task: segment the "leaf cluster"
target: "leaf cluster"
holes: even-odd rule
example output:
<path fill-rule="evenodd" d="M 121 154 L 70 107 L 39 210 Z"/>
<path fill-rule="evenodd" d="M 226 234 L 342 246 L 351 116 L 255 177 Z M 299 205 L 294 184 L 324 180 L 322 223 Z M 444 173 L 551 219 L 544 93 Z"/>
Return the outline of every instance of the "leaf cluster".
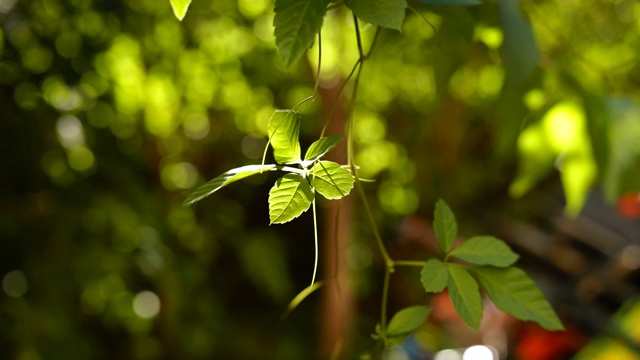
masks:
<path fill-rule="evenodd" d="M 354 184 L 355 179 L 347 169 L 337 163 L 320 159 L 328 152 L 334 148 L 341 141 L 341 137 L 335 135 L 321 138 L 311 144 L 302 159 L 299 141 L 300 117 L 299 113 L 294 110 L 276 110 L 269 121 L 268 127 L 269 141 L 277 164 L 249 165 L 232 169 L 216 177 L 193 191 L 184 201 L 185 206 L 191 205 L 203 199 L 227 185 L 250 176 L 273 170 L 282 170 L 288 173 L 277 180 L 269 192 L 269 215 L 271 224 L 285 223 L 294 219 L 309 209 L 315 198 L 315 191 L 328 199 L 339 199 L 349 194 Z"/>

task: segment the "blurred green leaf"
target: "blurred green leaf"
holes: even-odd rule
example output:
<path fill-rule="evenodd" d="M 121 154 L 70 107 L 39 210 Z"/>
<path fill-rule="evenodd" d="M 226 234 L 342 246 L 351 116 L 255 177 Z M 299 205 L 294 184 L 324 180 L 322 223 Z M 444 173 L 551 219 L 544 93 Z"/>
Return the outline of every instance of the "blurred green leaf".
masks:
<path fill-rule="evenodd" d="M 499 267 L 506 267 L 511 265 L 520 257 L 514 253 L 504 241 L 491 236 L 479 236 L 468 239 L 450 253 L 451 256 L 475 265 L 489 265 Z"/>
<path fill-rule="evenodd" d="M 434 224 L 435 234 L 440 248 L 443 253 L 446 254 L 450 251 L 455 241 L 457 234 L 457 225 L 455 217 L 453 213 L 446 203 L 441 199 L 437 201 L 435 208 Z"/>
<path fill-rule="evenodd" d="M 282 164 L 300 162 L 301 160 L 300 155 L 301 153 L 299 141 L 300 117 L 297 111 L 290 110 L 276 110 L 270 119 L 268 125 L 268 132 L 271 145 L 274 150 L 274 157 L 277 163 Z"/>
<path fill-rule="evenodd" d="M 605 174 L 604 181 L 605 195 L 608 201 L 613 201 L 622 193 L 640 190 L 640 180 L 635 176 L 634 182 L 626 181 L 625 174 L 634 169 L 637 162 L 640 156 L 640 108 L 635 100 L 628 98 L 618 98 L 616 99 L 610 99 L 607 103 L 610 113 L 610 130 L 608 138 L 610 151 L 609 155 L 608 164 Z"/>
<path fill-rule="evenodd" d="M 323 137 L 311 144 L 306 153 L 304 159 L 306 161 L 314 161 L 324 156 L 328 152 L 334 148 L 342 139 L 340 136 L 335 135 L 327 137 Z"/>
<path fill-rule="evenodd" d="M 443 6 L 457 5 L 464 6 L 469 6 L 480 5 L 482 1 L 478 0 L 415 0 L 417 1 L 426 4 L 430 5 Z"/>
<path fill-rule="evenodd" d="M 194 191 L 184 200 L 183 205 L 185 206 L 189 206 L 199 201 L 225 186 L 229 184 L 247 177 L 267 171 L 271 171 L 276 169 L 276 165 L 270 164 L 268 165 L 250 165 L 237 168 L 228 171 L 211 180 L 198 188 Z"/>
<path fill-rule="evenodd" d="M 514 86 L 519 87 L 530 77 L 533 71 L 537 66 L 540 57 L 540 53 L 531 24 L 525 19 L 522 13 L 519 0 L 502 0 L 498 2 L 500 18 L 504 36 L 503 55 L 503 59 L 507 73 Z"/>
<path fill-rule="evenodd" d="M 448 291 L 456 312 L 468 325 L 477 330 L 479 326 L 483 311 L 482 306 L 482 301 L 476 280 L 470 275 L 466 268 L 451 263 L 447 268 L 449 272 L 449 276 Z"/>
<path fill-rule="evenodd" d="M 426 262 L 421 271 L 421 282 L 426 292 L 435 293 L 443 291 L 446 287 L 448 283 L 449 279 L 449 274 L 447 269 L 444 263 L 437 259 L 431 259 Z"/>
<path fill-rule="evenodd" d="M 383 27 L 397 30 L 401 30 L 404 21 L 407 4 L 405 0 L 345 0 L 345 4 L 353 11 L 358 18 L 369 23 Z"/>
<path fill-rule="evenodd" d="M 313 192 L 307 180 L 298 174 L 287 174 L 276 181 L 275 185 L 271 189 L 269 193 L 269 206 L 270 224 L 286 223 L 299 216 L 309 208 L 313 200 Z"/>
<path fill-rule="evenodd" d="M 316 190 L 322 195 L 328 199 L 339 199 L 349 194 L 354 184 L 355 180 L 349 171 L 337 163 L 324 160 L 316 162 L 310 171 L 310 175 L 311 183 Z"/>
<path fill-rule="evenodd" d="M 304 54 L 313 44 L 315 37 L 320 31 L 327 8 L 331 0 L 276 0 L 275 5 L 275 15 L 274 20 L 276 43 L 283 61 L 284 65 L 288 68 L 301 58 Z"/>
<path fill-rule="evenodd" d="M 387 336 L 391 338 L 396 337 L 404 337 L 415 330 L 426 320 L 432 308 L 425 306 L 418 305 L 416 306 L 412 306 L 399 310 L 391 319 L 387 327 Z"/>
<path fill-rule="evenodd" d="M 174 14 L 178 20 L 182 21 L 186 14 L 190 4 L 191 4 L 191 0 L 170 0 L 170 1 Z"/>
<path fill-rule="evenodd" d="M 531 320 L 536 322 L 548 330 L 562 330 L 564 328 L 554 311 L 534 282 L 521 270 L 515 267 L 503 269 L 491 267 L 477 267 L 472 269 L 481 284 L 497 307 L 501 310 L 512 315 L 521 320 Z"/>

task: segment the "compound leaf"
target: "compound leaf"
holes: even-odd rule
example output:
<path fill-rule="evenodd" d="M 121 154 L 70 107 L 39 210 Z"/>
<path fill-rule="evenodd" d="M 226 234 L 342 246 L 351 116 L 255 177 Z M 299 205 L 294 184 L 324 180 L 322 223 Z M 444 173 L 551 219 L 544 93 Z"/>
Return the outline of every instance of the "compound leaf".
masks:
<path fill-rule="evenodd" d="M 310 175 L 311 183 L 316 190 L 322 195 L 328 199 L 339 199 L 349 194 L 354 184 L 354 178 L 348 170 L 343 168 L 338 164 L 334 162 L 324 160 L 316 162 L 310 171 Z"/>
<path fill-rule="evenodd" d="M 469 239 L 453 250 L 449 255 L 475 265 L 489 265 L 499 267 L 506 267 L 512 265 L 517 260 L 519 256 L 511 250 L 509 246 L 503 241 L 491 236 L 478 236 Z"/>
<path fill-rule="evenodd" d="M 340 136 L 334 135 L 327 137 L 323 137 L 311 144 L 306 153 L 304 159 L 306 161 L 315 161 L 323 156 L 329 151 L 336 147 L 336 146 L 342 139 Z"/>
<path fill-rule="evenodd" d="M 275 14 L 274 21 L 276 41 L 277 46 L 284 64 L 287 68 L 300 59 L 304 54 L 313 44 L 316 35 L 320 32 L 324 16 L 326 13 L 330 0 L 276 0 L 275 5 Z"/>
<path fill-rule="evenodd" d="M 170 0 L 170 3 L 175 16 L 178 20 L 182 21 L 186 14 L 189 6 L 191 2 L 191 0 Z"/>
<path fill-rule="evenodd" d="M 290 173 L 277 180 L 275 184 L 271 189 L 269 193 L 269 206 L 270 224 L 279 223 L 285 223 L 299 216 L 310 207 L 313 200 L 313 192 L 307 180 L 301 176 L 297 174 Z"/>
<path fill-rule="evenodd" d="M 211 180 L 198 188 L 187 197 L 183 203 L 184 206 L 189 206 L 199 201 L 225 186 L 236 181 L 243 179 L 249 176 L 261 173 L 265 171 L 269 171 L 276 170 L 276 165 L 270 164 L 272 165 L 250 165 L 237 168 L 228 171 Z"/>
<path fill-rule="evenodd" d="M 372 24 L 397 30 L 401 30 L 402 25 L 405 17 L 405 10 L 407 6 L 406 0 L 344 0 L 345 4 L 353 11 L 358 18 Z"/>
<path fill-rule="evenodd" d="M 466 269 L 457 265 L 449 265 L 447 267 L 449 274 L 449 279 L 448 286 L 449 294 L 457 314 L 470 326 L 477 330 L 479 326 L 482 315 L 482 301 L 476 280 L 472 277 Z"/>
<path fill-rule="evenodd" d="M 281 164 L 292 163 L 301 161 L 300 154 L 301 154 L 299 141 L 300 117 L 297 111 L 290 110 L 276 110 L 272 115 L 268 124 L 268 132 L 271 145 L 274 150 L 274 157 L 277 163 Z"/>
<path fill-rule="evenodd" d="M 476 276 L 480 283 L 485 289 L 496 306 L 501 310 L 512 315 L 521 320 L 531 320 L 536 322 L 548 330 L 563 330 L 563 326 L 550 304 L 546 300 L 534 281 L 525 274 L 521 269 L 514 267 L 506 268 L 482 267 L 472 268 Z"/>
<path fill-rule="evenodd" d="M 416 330 L 427 318 L 431 310 L 430 307 L 419 305 L 412 306 L 399 310 L 391 319 L 387 328 L 387 336 L 392 337 L 410 333 Z"/>
<path fill-rule="evenodd" d="M 443 291 L 447 285 L 449 280 L 449 274 L 447 268 L 443 262 L 437 259 L 429 259 L 425 264 L 422 269 L 420 274 L 421 278 L 420 279 L 426 292 L 435 293 Z"/>
<path fill-rule="evenodd" d="M 457 234 L 457 225 L 455 217 L 452 211 L 444 201 L 440 199 L 437 202 L 435 207 L 434 224 L 435 234 L 440 248 L 443 253 L 446 254 L 450 251 L 455 241 Z"/>

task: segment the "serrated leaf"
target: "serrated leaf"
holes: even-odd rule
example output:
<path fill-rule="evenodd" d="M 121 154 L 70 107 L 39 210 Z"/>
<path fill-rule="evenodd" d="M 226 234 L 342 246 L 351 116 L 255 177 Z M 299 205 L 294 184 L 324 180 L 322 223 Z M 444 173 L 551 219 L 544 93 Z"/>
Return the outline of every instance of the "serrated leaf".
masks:
<path fill-rule="evenodd" d="M 324 16 L 327 10 L 327 7 L 331 0 L 276 0 L 275 5 L 275 15 L 274 20 L 276 43 L 285 67 L 289 68 L 293 64 L 301 58 L 304 54 L 313 44 L 316 35 L 320 32 Z"/>
<path fill-rule="evenodd" d="M 482 267 L 472 268 L 476 276 L 480 283 L 487 292 L 494 303 L 498 308 L 504 312 L 508 313 L 521 320 L 531 320 L 536 322 L 548 330 L 560 330 L 565 329 L 551 306 L 547 301 L 533 280 L 526 275 L 521 269 L 514 267 L 506 268 Z"/>
<path fill-rule="evenodd" d="M 446 254 L 450 251 L 455 241 L 457 234 L 457 225 L 455 217 L 452 211 L 444 201 L 440 199 L 437 202 L 435 207 L 434 224 L 435 234 L 440 248 L 443 253 Z"/>
<path fill-rule="evenodd" d="M 466 269 L 460 266 L 454 265 L 447 266 L 449 274 L 448 291 L 456 312 L 468 325 L 477 330 L 479 326 L 482 315 L 482 301 L 476 280 L 472 277 Z"/>
<path fill-rule="evenodd" d="M 447 286 L 449 279 L 449 273 L 444 263 L 437 259 L 431 259 L 426 262 L 421 271 L 420 275 L 420 279 L 426 292 L 437 293 L 443 291 Z"/>
<path fill-rule="evenodd" d="M 269 165 L 250 165 L 237 168 L 228 171 L 211 180 L 198 188 L 187 197 L 183 203 L 184 206 L 189 206 L 199 201 L 225 186 L 236 181 L 243 179 L 249 176 L 261 173 L 265 171 L 269 171 L 276 170 L 276 165 L 271 164 Z"/>
<path fill-rule="evenodd" d="M 279 223 L 284 223 L 292 220 L 300 215 L 310 207 L 313 200 L 313 192 L 307 180 L 300 175 L 291 173 L 284 176 L 277 180 L 275 184 L 271 189 L 269 193 L 269 206 L 270 224 Z"/>
<path fill-rule="evenodd" d="M 170 0 L 170 3 L 175 16 L 178 20 L 182 21 L 186 14 L 189 6 L 191 2 L 191 0 Z"/>
<path fill-rule="evenodd" d="M 268 132 L 271 145 L 274 151 L 274 157 L 277 163 L 281 164 L 292 163 L 301 161 L 300 154 L 301 154 L 299 141 L 300 117 L 297 111 L 290 110 L 276 110 L 270 119 L 268 125 Z"/>
<path fill-rule="evenodd" d="M 354 185 L 355 180 L 351 173 L 346 169 L 342 168 L 339 164 L 329 161 L 323 160 L 315 163 L 310 172 L 311 183 L 315 190 L 326 198 L 329 199 L 339 199 L 349 194 Z"/>
<path fill-rule="evenodd" d="M 416 0 L 419 2 L 430 5 L 443 6 L 457 5 L 462 6 L 469 6 L 480 5 L 482 1 L 476 0 Z"/>
<path fill-rule="evenodd" d="M 404 334 L 407 334 L 416 330 L 426 319 L 429 315 L 431 308 L 426 306 L 417 305 L 415 306 L 411 306 L 400 310 L 393 316 L 388 325 L 387 330 L 387 335 L 391 337 Z"/>
<path fill-rule="evenodd" d="M 404 21 L 407 4 L 405 0 L 344 0 L 346 6 L 353 11 L 358 18 L 372 24 L 397 30 L 401 30 Z"/>
<path fill-rule="evenodd" d="M 514 253 L 504 241 L 491 236 L 478 236 L 469 239 L 453 250 L 449 255 L 475 265 L 489 265 L 499 267 L 506 267 L 512 265 L 520 257 Z"/>
<path fill-rule="evenodd" d="M 336 147 L 336 146 L 342 139 L 340 136 L 334 135 L 327 137 L 323 137 L 311 144 L 306 153 L 304 159 L 306 161 L 315 161 L 323 156 L 329 151 Z"/>

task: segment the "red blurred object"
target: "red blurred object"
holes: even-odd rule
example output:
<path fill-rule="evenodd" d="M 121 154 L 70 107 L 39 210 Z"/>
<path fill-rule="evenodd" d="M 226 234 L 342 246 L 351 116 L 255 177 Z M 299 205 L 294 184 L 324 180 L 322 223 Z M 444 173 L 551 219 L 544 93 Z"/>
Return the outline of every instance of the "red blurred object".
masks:
<path fill-rule="evenodd" d="M 534 324 L 527 324 L 518 335 L 519 341 L 516 346 L 515 353 L 515 359 L 520 360 L 561 360 L 569 358 L 581 348 L 585 341 L 584 336 L 574 330 L 570 329 L 563 331 L 548 331 Z"/>
<path fill-rule="evenodd" d="M 616 206 L 618 213 L 622 216 L 629 218 L 637 219 L 640 218 L 640 193 L 629 193 L 621 196 L 618 200 Z"/>

